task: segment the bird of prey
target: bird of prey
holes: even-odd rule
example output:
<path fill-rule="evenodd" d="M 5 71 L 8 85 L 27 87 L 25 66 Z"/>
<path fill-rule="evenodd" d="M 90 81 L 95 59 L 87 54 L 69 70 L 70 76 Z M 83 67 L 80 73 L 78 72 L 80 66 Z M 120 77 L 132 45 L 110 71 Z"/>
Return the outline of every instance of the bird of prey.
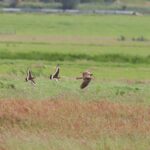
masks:
<path fill-rule="evenodd" d="M 56 71 L 52 74 L 50 76 L 50 80 L 54 80 L 59 81 L 57 80 L 61 78 L 59 76 L 60 70 L 59 65 L 56 66 Z"/>
<path fill-rule="evenodd" d="M 78 77 L 75 79 L 83 79 L 83 81 L 81 85 L 80 86 L 81 89 L 83 89 L 88 86 L 88 85 L 90 82 L 92 78 L 92 76 L 93 74 L 88 71 L 86 71 L 82 73 L 82 77 Z"/>
<path fill-rule="evenodd" d="M 26 82 L 31 81 L 32 84 L 35 84 L 34 77 L 33 78 L 32 74 L 30 70 L 28 70 L 26 78 L 25 77 Z"/>

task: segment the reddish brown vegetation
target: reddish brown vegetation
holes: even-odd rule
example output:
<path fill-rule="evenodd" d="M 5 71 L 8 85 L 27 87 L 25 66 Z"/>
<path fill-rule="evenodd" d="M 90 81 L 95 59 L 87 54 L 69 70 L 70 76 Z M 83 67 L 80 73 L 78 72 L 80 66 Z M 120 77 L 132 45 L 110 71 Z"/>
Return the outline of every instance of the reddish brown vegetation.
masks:
<path fill-rule="evenodd" d="M 150 134 L 150 107 L 138 106 L 134 105 L 132 106 L 124 104 L 114 103 L 109 102 L 105 101 L 97 102 L 90 102 L 68 101 L 63 100 L 51 101 L 50 100 L 44 101 L 40 101 L 18 100 L 0 100 L 0 128 L 7 128 L 12 129 L 12 128 L 32 130 L 50 132 L 68 136 L 79 137 L 85 136 L 90 138 L 90 137 L 94 138 L 98 137 L 103 134 L 115 135 L 121 135 L 143 134 L 143 135 Z"/>

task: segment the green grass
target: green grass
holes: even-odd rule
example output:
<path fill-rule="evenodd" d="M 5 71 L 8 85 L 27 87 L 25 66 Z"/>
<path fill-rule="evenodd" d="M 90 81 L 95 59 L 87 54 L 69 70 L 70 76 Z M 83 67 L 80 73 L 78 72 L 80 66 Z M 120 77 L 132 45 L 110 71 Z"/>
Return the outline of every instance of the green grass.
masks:
<path fill-rule="evenodd" d="M 0 149 L 13 150 L 28 150 L 32 149 L 45 150 L 51 149 L 56 150 L 60 149 L 95 150 L 147 150 L 149 147 L 149 117 L 148 112 L 150 104 L 150 49 L 149 16 L 140 16 L 86 15 L 70 15 L 26 14 L 0 14 L 0 95 Z M 93 74 L 94 78 L 86 89 L 82 90 L 80 88 L 81 81 L 74 79 L 86 70 L 90 70 Z M 56 64 L 60 64 L 60 74 L 61 78 L 59 83 L 49 80 L 49 75 L 55 71 Z M 36 85 L 34 86 L 29 82 L 25 82 L 26 72 L 29 67 L 35 77 Z M 140 37 L 144 37 L 144 41 L 133 41 L 133 37 L 136 39 Z M 123 35 L 126 40 L 120 40 Z"/>
<path fill-rule="evenodd" d="M 147 38 L 150 38 L 150 33 L 148 32 L 149 28 L 150 21 L 149 16 L 124 16 L 122 19 L 122 16 L 116 16 L 110 15 L 106 16 L 100 15 L 57 15 L 50 14 L 52 15 L 32 14 L 0 14 L 1 19 L 0 24 L 1 29 L 0 27 L 1 32 L 6 31 L 15 32 L 18 36 L 19 34 L 28 35 L 61 35 L 65 36 L 69 35 L 90 36 L 111 37 L 117 37 L 121 35 L 123 35 L 131 38 L 135 36 L 143 36 Z"/>
<path fill-rule="evenodd" d="M 144 64 L 139 65 L 129 64 L 100 63 L 86 61 L 72 62 L 68 61 L 60 62 L 37 61 L 15 60 L 14 62 L 9 60 L 1 60 L 1 65 L 0 69 L 1 71 L 0 86 L 1 90 L 0 97 L 2 99 L 22 99 L 26 96 L 26 99 L 36 100 L 40 100 L 58 97 L 70 99 L 74 97 L 80 100 L 86 101 L 101 100 L 106 99 L 112 101 L 117 101 L 123 103 L 132 103 L 149 104 L 149 92 L 150 88 L 149 83 L 149 75 L 150 69 Z M 90 86 L 84 91 L 80 90 L 81 81 L 76 81 L 75 78 L 81 75 L 81 72 L 88 69 L 92 71 L 95 79 L 91 82 Z M 55 68 L 55 64 L 59 63 L 61 67 L 61 73 L 60 71 L 61 81 L 58 83 L 49 80 L 49 75 L 54 72 Z M 34 76 L 36 77 L 36 86 L 25 82 L 25 79 L 27 68 L 31 68 Z M 91 64 L 87 67 L 87 63 Z"/>
<path fill-rule="evenodd" d="M 6 143 L 8 148 L 11 150 L 12 150 L 15 148 L 17 150 L 21 149 L 22 150 L 26 149 L 30 150 L 35 149 L 39 150 L 60 149 L 71 150 L 69 149 L 76 150 L 83 150 L 87 149 L 96 150 L 107 150 L 105 149 L 114 150 L 122 150 L 126 149 L 137 150 L 147 150 L 147 149 L 149 146 L 149 138 L 147 137 L 110 137 L 106 136 L 103 138 L 102 138 L 95 140 L 92 141 L 84 139 L 82 140 L 78 139 L 74 139 L 65 137 L 56 137 L 54 136 L 46 137 L 46 139 L 43 139 L 42 135 L 38 135 L 38 137 L 34 135 L 30 135 L 27 140 L 26 137 L 21 138 L 21 139 L 16 136 L 17 137 L 12 136 L 14 137 L 9 136 Z M 140 141 L 140 146 L 139 144 Z"/>
<path fill-rule="evenodd" d="M 101 15 L 59 15 L 25 14 L 0 14 L 1 18 L 3 18 L 0 22 L 1 35 L 0 36 L 0 54 L 0 62 L 1 88 L 3 92 L 0 94 L 1 98 L 13 98 L 17 97 L 19 98 L 26 97 L 29 99 L 45 99 L 53 96 L 66 95 L 69 88 L 72 95 L 76 95 L 80 99 L 91 99 L 98 91 L 98 94 L 95 99 L 103 98 L 115 100 L 116 96 L 119 102 L 122 99 L 126 99 L 130 94 L 130 89 L 133 93 L 133 101 L 135 102 L 138 95 L 142 100 L 137 99 L 141 103 L 144 98 L 144 103 L 148 101 L 149 94 L 143 93 L 139 90 L 132 91 L 133 87 L 136 82 L 149 82 L 149 77 L 150 71 L 149 67 L 150 61 L 150 52 L 149 48 L 150 44 L 149 40 L 150 36 L 148 30 L 147 30 L 149 22 L 149 16 L 117 16 L 109 15 L 105 16 Z M 92 83 L 94 87 L 88 89 L 91 94 L 83 95 L 79 88 L 80 82 L 74 80 L 76 76 L 80 76 L 81 72 L 88 69 L 93 72 L 96 81 Z M 50 73 L 54 72 L 57 63 L 61 64 L 61 69 L 62 83 L 54 85 L 49 80 Z M 33 88 L 31 85 L 24 82 L 25 75 L 28 68 L 32 69 L 33 73 L 36 77 L 37 87 Z M 144 41 L 133 41 L 132 38 L 137 38 L 142 36 L 147 39 Z M 124 85 L 127 80 L 133 80 L 133 85 Z M 142 89 L 144 85 L 144 90 L 147 88 L 148 84 L 143 84 L 142 87 L 135 87 L 135 89 Z M 34 96 L 29 88 L 31 86 L 36 94 Z M 125 40 L 120 40 L 120 36 L 125 36 Z M 117 89 L 115 82 L 120 85 Z M 4 76 L 6 76 L 6 82 L 4 81 Z M 111 83 L 109 87 L 109 80 L 111 80 Z M 103 83 L 101 80 L 107 80 Z M 10 95 L 6 93 L 15 93 Z M 118 96 L 114 93 L 119 93 Z M 125 93 L 125 94 L 120 95 L 120 93 Z M 11 75 L 13 79 L 11 82 Z M 117 90 L 121 87 L 120 91 Z"/>
<path fill-rule="evenodd" d="M 83 54 L 70 54 L 52 53 L 51 54 L 47 53 L 34 52 L 26 53 L 15 53 L 5 52 L 1 52 L 1 59 L 18 59 L 35 60 L 42 60 L 59 61 L 71 61 L 84 60 L 100 62 L 118 62 L 123 63 L 121 62 L 130 63 L 134 63 L 132 64 L 141 63 L 145 63 L 149 64 L 150 62 L 150 56 L 145 57 L 135 56 L 124 55 L 116 54 L 109 54 L 97 55 L 91 56 L 81 53 Z"/>
<path fill-rule="evenodd" d="M 80 40 L 79 40 L 75 42 L 77 43 L 71 43 L 73 44 L 67 43 L 55 43 L 55 41 L 49 41 L 53 43 L 45 43 L 33 42 L 35 43 L 29 42 L 4 42 L 0 43 L 0 52 L 3 53 L 14 53 L 12 54 L 19 53 L 30 53 L 34 52 L 41 53 L 49 53 L 72 54 L 85 54 L 91 56 L 95 55 L 113 54 L 127 55 L 134 56 L 138 56 L 145 57 L 150 55 L 149 46 L 150 46 L 149 42 L 138 42 L 140 43 L 134 42 L 119 42 L 115 41 L 110 43 L 105 43 L 108 41 L 106 40 L 95 43 L 91 41 L 90 40 L 88 45 L 88 43 L 80 43 Z M 74 42 L 74 39 L 72 39 L 72 42 Z M 10 55 L 6 56 L 9 57 L 9 56 Z M 1 56 L 0 56 L 1 58 L 3 57 Z"/>

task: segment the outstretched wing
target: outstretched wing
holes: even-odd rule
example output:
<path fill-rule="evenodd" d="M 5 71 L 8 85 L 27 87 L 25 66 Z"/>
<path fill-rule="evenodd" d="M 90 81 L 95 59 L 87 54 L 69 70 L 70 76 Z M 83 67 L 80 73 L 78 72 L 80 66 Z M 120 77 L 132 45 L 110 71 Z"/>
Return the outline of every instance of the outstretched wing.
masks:
<path fill-rule="evenodd" d="M 82 83 L 80 87 L 82 89 L 86 87 L 87 87 L 91 80 L 91 78 L 85 78 Z"/>
<path fill-rule="evenodd" d="M 29 69 L 27 75 L 27 80 L 35 79 L 34 78 L 32 75 L 31 71 Z"/>
<path fill-rule="evenodd" d="M 27 73 L 27 75 L 25 79 L 26 79 L 27 82 L 29 79 L 30 73 L 31 75 L 30 70 L 28 70 Z"/>
<path fill-rule="evenodd" d="M 28 74 L 29 79 L 33 78 L 32 77 L 31 71 L 29 69 Z"/>
<path fill-rule="evenodd" d="M 29 76 L 29 80 L 34 79 L 34 76 L 33 78 L 32 74 L 30 70 L 28 72 Z"/>
<path fill-rule="evenodd" d="M 58 77 L 60 70 L 59 66 L 57 66 L 56 69 L 55 73 L 53 74 L 53 78 L 58 78 Z"/>
<path fill-rule="evenodd" d="M 31 82 L 34 84 L 36 84 L 34 80 L 35 79 L 31 79 Z"/>
<path fill-rule="evenodd" d="M 34 78 L 32 75 L 31 71 L 29 70 L 28 69 L 27 75 L 25 79 L 27 81 L 35 79 Z M 33 82 L 34 82 L 34 81 L 33 80 Z"/>

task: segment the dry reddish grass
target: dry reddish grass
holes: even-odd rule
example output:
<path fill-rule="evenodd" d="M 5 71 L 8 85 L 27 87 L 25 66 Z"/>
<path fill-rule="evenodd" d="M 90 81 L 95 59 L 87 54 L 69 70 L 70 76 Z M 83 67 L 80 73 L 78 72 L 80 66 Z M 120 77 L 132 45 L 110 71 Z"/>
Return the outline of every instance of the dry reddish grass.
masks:
<path fill-rule="evenodd" d="M 45 132 L 55 133 L 66 136 L 79 137 L 95 138 L 99 137 L 104 134 L 113 135 L 124 135 L 141 134 L 143 135 L 150 134 L 150 108 L 148 107 L 132 105 L 132 106 L 125 104 L 114 103 L 105 101 L 95 102 L 89 102 L 69 101 L 61 100 L 53 101 L 49 100 L 41 101 L 17 100 L 0 100 L 0 125 L 1 129 L 25 129 L 33 131 L 33 130 L 37 130 Z"/>

